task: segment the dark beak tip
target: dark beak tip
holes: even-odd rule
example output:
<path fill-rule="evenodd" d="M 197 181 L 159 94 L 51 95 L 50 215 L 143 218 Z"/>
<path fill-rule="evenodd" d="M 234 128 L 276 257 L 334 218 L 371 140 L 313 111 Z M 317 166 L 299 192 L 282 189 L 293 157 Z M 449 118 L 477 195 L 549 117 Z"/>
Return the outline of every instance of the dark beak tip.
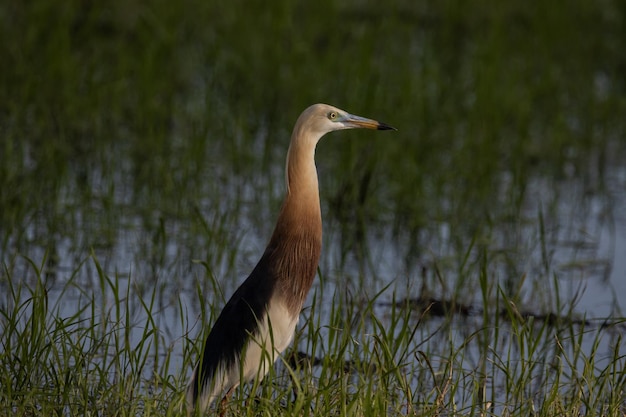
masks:
<path fill-rule="evenodd" d="M 392 130 L 397 131 L 397 129 L 391 126 L 381 122 L 380 121 L 377 127 L 378 130 Z"/>

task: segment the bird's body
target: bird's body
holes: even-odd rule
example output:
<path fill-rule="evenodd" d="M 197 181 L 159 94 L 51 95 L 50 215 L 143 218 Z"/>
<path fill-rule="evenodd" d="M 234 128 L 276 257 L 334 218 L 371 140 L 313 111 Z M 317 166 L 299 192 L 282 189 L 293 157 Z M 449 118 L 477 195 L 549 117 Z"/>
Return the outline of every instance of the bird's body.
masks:
<path fill-rule="evenodd" d="M 226 392 L 230 393 L 241 382 L 264 377 L 278 356 L 291 342 L 302 306 L 310 289 L 317 270 L 322 244 L 322 224 L 317 173 L 314 158 L 316 144 L 323 135 L 331 131 L 359 127 L 384 130 L 393 129 L 384 124 L 352 115 L 329 105 L 317 104 L 306 109 L 298 119 L 293 131 L 286 161 L 286 181 L 287 191 L 272 235 L 264 253 L 252 272 L 232 296 L 220 314 L 206 340 L 202 357 L 194 370 L 187 392 L 187 403 L 189 414 L 195 409 L 205 410 L 216 399 Z"/>

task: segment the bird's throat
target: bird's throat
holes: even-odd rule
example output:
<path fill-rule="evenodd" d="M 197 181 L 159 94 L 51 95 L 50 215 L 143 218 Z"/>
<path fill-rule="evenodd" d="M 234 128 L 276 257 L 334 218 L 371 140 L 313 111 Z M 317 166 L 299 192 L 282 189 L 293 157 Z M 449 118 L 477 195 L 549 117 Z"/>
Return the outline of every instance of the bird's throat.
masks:
<path fill-rule="evenodd" d="M 272 267 L 276 273 L 275 294 L 282 300 L 293 315 L 299 314 L 316 274 L 321 252 L 322 232 L 322 224 L 317 174 L 312 151 L 307 153 L 305 149 L 292 146 L 288 155 L 287 164 L 287 175 L 288 189 L 268 249 Z"/>

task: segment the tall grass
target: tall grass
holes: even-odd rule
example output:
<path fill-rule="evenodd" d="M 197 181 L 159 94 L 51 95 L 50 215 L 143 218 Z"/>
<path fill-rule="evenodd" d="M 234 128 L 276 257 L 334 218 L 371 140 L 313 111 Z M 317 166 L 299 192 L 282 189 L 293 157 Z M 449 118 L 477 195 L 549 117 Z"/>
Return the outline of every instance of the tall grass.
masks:
<path fill-rule="evenodd" d="M 1 340 L 2 386 L 0 405 L 2 415 L 123 415 L 132 415 L 151 410 L 162 412 L 167 410 L 178 385 L 178 369 L 171 367 L 173 346 L 162 334 L 154 315 L 158 308 L 155 290 L 145 295 L 133 289 L 133 285 L 123 278 L 106 275 L 94 258 L 85 262 L 95 262 L 100 290 L 97 294 L 83 290 L 81 283 L 72 278 L 60 287 L 50 285 L 42 274 L 41 265 L 28 261 L 37 279 L 33 286 L 7 280 L 3 299 L 1 323 L 3 331 Z"/>
<path fill-rule="evenodd" d="M 240 389 L 229 405 L 230 413 L 252 415 L 513 415 L 621 415 L 624 410 L 623 392 L 626 382 L 621 338 L 624 322 L 587 327 L 564 316 L 561 323 L 521 316 L 514 302 L 502 292 L 484 287 L 484 317 L 431 318 L 428 311 L 415 311 L 403 296 L 394 296 L 392 303 L 383 302 L 380 294 L 365 298 L 333 296 L 328 311 L 315 295 L 292 349 L 261 386 L 250 385 Z M 130 279 L 105 274 L 95 258 L 88 259 L 98 270 L 99 295 L 86 293 L 72 278 L 61 289 L 61 293 L 52 293 L 41 273 L 41 265 L 29 262 L 38 279 L 33 286 L 8 283 L 2 305 L 2 373 L 0 405 L 3 414 L 32 415 L 176 415 L 182 403 L 182 390 L 187 372 L 200 347 L 186 337 L 172 340 L 164 335 L 158 316 L 171 309 L 177 310 L 180 328 L 188 328 L 185 305 L 160 306 L 156 289 L 141 293 Z M 63 305 L 69 297 L 76 298 L 70 311 Z M 256 402 L 248 399 L 258 394 Z"/>

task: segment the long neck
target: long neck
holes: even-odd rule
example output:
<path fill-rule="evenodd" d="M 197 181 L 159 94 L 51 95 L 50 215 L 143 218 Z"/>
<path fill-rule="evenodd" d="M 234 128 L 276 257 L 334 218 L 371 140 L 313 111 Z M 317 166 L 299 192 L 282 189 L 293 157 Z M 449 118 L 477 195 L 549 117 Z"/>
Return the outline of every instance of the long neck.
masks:
<path fill-rule="evenodd" d="M 287 192 L 272 236 L 266 252 L 275 274 L 277 295 L 285 301 L 290 311 L 294 314 L 299 313 L 316 273 L 321 252 L 322 226 L 317 174 L 314 159 L 316 141 L 298 140 L 295 132 L 288 152 L 286 168 Z"/>
<path fill-rule="evenodd" d="M 307 210 L 313 210 L 320 215 L 319 189 L 317 172 L 314 159 L 315 150 L 315 146 L 308 142 L 294 138 L 291 143 L 288 151 L 286 163 L 286 184 L 287 190 L 285 203 L 292 203 L 297 204 L 300 209 Z"/>

